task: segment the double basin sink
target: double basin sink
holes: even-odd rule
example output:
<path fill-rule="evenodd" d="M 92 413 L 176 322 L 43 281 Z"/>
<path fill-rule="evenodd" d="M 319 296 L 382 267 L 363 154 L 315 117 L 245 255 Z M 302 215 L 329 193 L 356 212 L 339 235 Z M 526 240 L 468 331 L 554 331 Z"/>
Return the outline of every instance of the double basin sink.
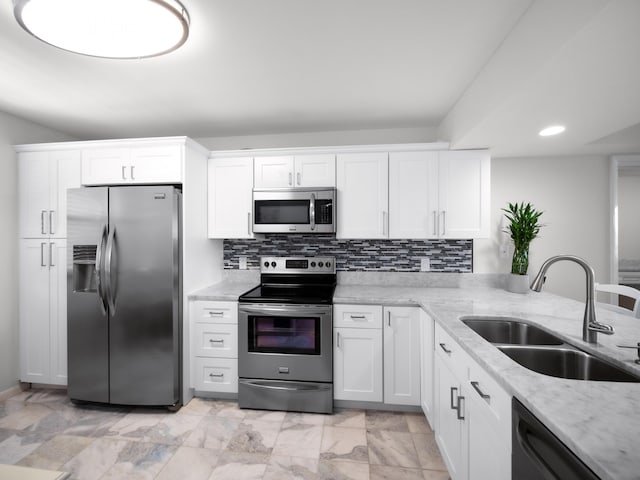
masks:
<path fill-rule="evenodd" d="M 635 375 L 603 359 L 581 350 L 552 333 L 534 325 L 513 318 L 491 317 L 474 317 L 461 317 L 462 322 L 519 364 L 535 372 L 559 378 L 580 380 L 626 382 L 640 382 L 640 375 Z"/>

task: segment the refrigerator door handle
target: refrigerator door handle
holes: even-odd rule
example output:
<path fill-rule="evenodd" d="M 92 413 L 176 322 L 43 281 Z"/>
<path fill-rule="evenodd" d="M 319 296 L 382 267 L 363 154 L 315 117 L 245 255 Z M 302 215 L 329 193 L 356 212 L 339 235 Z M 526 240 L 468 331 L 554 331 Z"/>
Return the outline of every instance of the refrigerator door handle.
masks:
<path fill-rule="evenodd" d="M 96 256 L 95 270 L 98 296 L 99 296 L 102 313 L 106 315 L 108 306 L 103 289 L 103 282 L 102 273 L 103 261 L 102 259 L 106 241 L 107 241 L 107 225 L 105 224 L 102 230 L 101 239 L 97 249 Z"/>
<path fill-rule="evenodd" d="M 115 227 L 109 232 L 105 252 L 105 279 L 106 297 L 111 315 L 115 314 L 115 301 L 112 288 L 112 275 L 111 267 L 113 252 L 115 237 Z"/>

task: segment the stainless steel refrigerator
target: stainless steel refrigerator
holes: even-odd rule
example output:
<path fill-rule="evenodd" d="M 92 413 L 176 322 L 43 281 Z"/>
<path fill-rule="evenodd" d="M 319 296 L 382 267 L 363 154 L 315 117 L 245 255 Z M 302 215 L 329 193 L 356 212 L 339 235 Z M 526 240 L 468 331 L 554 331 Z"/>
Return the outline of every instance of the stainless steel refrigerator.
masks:
<path fill-rule="evenodd" d="M 172 186 L 124 186 L 120 187 L 93 187 L 68 190 L 67 318 L 68 322 L 68 396 L 74 402 L 95 402 L 126 405 L 162 406 L 179 409 L 181 403 L 181 281 L 180 250 L 181 192 Z"/>

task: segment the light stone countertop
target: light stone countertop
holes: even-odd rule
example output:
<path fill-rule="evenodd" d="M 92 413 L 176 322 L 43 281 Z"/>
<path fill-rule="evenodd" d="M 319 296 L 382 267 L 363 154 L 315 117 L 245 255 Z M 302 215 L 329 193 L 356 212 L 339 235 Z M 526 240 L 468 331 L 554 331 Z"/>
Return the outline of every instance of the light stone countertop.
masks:
<path fill-rule="evenodd" d="M 600 477 L 607 480 L 640 480 L 640 383 L 604 382 L 568 380 L 541 375 L 520 366 L 461 322 L 460 317 L 467 315 L 481 315 L 515 317 L 551 330 L 583 350 L 602 355 L 627 369 L 640 375 L 640 367 L 633 362 L 637 352 L 632 349 L 619 349 L 617 345 L 635 345 L 640 339 L 640 320 L 599 309 L 597 311 L 599 321 L 613 325 L 617 332 L 611 336 L 598 334 L 598 345 L 584 343 L 581 338 L 584 303 L 547 293 L 512 294 L 499 288 L 472 285 L 461 288 L 449 288 L 413 286 L 338 284 L 334 296 L 334 303 L 349 303 L 421 306 L 440 325 L 494 378 L 511 394 L 515 396 Z M 257 281 L 250 279 L 235 282 L 227 279 L 221 283 L 198 291 L 188 297 L 192 300 L 211 300 L 236 301 L 239 295 L 257 285 Z"/>

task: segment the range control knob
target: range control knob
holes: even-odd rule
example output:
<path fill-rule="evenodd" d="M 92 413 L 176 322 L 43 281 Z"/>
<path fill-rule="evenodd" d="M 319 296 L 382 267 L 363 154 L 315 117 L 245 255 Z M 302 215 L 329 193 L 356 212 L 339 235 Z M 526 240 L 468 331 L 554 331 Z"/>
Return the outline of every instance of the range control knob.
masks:
<path fill-rule="evenodd" d="M 267 268 L 269 267 L 269 262 L 264 261 L 266 262 L 264 262 L 264 267 Z"/>
<path fill-rule="evenodd" d="M 324 265 L 322 261 L 321 260 L 318 264 L 318 265 L 321 269 Z"/>
<path fill-rule="evenodd" d="M 277 265 L 275 261 L 273 261 L 272 260 L 271 265 L 274 269 L 276 266 Z"/>
<path fill-rule="evenodd" d="M 316 262 L 314 261 L 313 260 L 310 264 L 310 265 L 312 268 L 316 267 Z"/>
<path fill-rule="evenodd" d="M 329 268 L 331 267 L 331 263 L 330 262 L 326 262 L 325 265 L 328 269 Z"/>

